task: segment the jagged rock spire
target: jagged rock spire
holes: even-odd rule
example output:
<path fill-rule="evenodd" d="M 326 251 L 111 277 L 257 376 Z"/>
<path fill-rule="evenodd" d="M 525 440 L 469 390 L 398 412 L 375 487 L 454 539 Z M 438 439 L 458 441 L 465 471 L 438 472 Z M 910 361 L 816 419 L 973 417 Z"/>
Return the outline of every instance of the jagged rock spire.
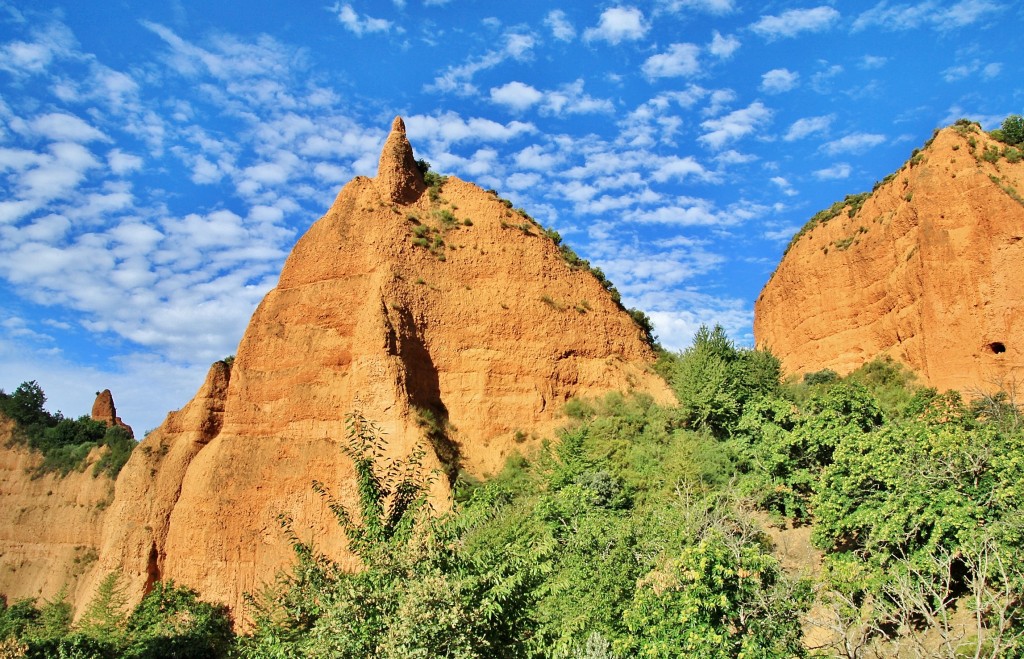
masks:
<path fill-rule="evenodd" d="M 397 116 L 393 122 L 391 131 L 384 145 L 379 161 L 378 171 L 375 182 L 380 193 L 387 200 L 398 203 L 406 203 L 415 200 L 426 188 L 416 163 L 411 145 L 407 139 L 405 125 L 401 117 Z"/>

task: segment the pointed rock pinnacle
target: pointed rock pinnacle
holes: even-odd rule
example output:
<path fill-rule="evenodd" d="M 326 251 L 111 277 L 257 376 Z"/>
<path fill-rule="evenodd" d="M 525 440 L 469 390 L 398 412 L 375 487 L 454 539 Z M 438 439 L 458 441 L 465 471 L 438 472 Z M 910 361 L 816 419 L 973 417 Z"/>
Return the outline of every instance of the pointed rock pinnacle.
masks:
<path fill-rule="evenodd" d="M 391 131 L 385 143 L 380 157 L 377 176 L 375 182 L 380 193 L 387 200 L 398 203 L 407 203 L 417 198 L 426 188 L 415 161 L 412 148 L 406 136 L 406 130 L 402 117 L 395 117 Z"/>
<path fill-rule="evenodd" d="M 105 423 L 109 426 L 118 426 L 126 430 L 130 436 L 134 437 L 131 427 L 126 424 L 118 417 L 110 389 L 106 389 L 98 393 L 90 415 L 93 420 Z"/>

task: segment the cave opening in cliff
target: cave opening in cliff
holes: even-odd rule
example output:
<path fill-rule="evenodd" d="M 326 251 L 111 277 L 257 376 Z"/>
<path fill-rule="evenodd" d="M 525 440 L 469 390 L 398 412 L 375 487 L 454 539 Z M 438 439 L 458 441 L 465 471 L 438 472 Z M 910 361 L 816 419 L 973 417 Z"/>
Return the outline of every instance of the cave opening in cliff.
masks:
<path fill-rule="evenodd" d="M 989 344 L 988 345 L 989 350 L 994 354 L 1001 354 L 1006 352 L 1006 345 L 1002 342 L 997 341 Z"/>

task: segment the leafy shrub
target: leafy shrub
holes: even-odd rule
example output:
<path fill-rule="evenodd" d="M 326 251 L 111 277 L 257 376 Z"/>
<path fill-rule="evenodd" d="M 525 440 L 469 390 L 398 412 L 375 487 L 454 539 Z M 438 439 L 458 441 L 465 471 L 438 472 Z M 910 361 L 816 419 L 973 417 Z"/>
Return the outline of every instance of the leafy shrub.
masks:
<path fill-rule="evenodd" d="M 824 369 L 819 371 L 804 374 L 803 378 L 803 382 L 808 385 L 819 385 L 830 384 L 838 381 L 839 377 L 837 373 L 830 369 Z"/>
<path fill-rule="evenodd" d="M 992 144 L 987 145 L 982 154 L 981 158 L 987 162 L 995 164 L 1000 159 L 1001 153 L 1000 149 L 996 146 Z"/>
<path fill-rule="evenodd" d="M 152 589 L 130 615 L 126 625 L 127 648 L 124 656 L 141 659 L 159 659 L 167 657 L 225 657 L 233 645 L 232 620 L 226 606 L 216 605 L 201 601 L 196 592 L 188 588 L 175 585 L 173 581 L 155 583 Z"/>
<path fill-rule="evenodd" d="M 752 543 L 742 543 L 717 530 L 711 530 L 695 544 L 684 547 L 680 553 L 645 577 L 637 591 L 632 605 L 625 613 L 625 619 L 633 637 L 618 644 L 632 656 L 656 657 L 668 659 L 682 656 L 721 659 L 750 656 L 765 657 L 799 657 L 807 655 L 800 638 L 799 611 L 810 602 L 810 588 L 805 584 L 793 589 L 783 578 L 778 563 L 764 548 Z"/>

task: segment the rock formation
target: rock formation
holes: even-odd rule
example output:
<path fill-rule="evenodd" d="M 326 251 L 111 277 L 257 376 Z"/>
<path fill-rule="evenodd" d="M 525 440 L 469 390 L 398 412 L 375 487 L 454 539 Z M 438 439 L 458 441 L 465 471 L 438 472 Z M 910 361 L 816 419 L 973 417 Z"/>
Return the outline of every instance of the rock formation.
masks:
<path fill-rule="evenodd" d="M 416 165 L 401 119 L 396 119 L 382 153 L 376 178 L 357 177 L 341 190 L 329 211 L 299 240 L 284 266 L 278 286 L 260 303 L 239 345 L 234 363 L 215 363 L 197 396 L 144 439 L 120 474 L 99 545 L 99 557 L 77 597 L 81 604 L 109 571 L 120 569 L 136 602 L 154 579 L 173 579 L 239 611 L 246 592 L 254 593 L 294 559 L 278 521 L 280 514 L 291 516 L 298 536 L 348 564 L 343 534 L 321 498 L 310 489 L 314 478 L 328 484 L 343 502 L 356 500 L 351 463 L 342 453 L 347 413 L 357 410 L 381 426 L 391 456 L 406 456 L 418 446 L 427 448 L 426 467 L 438 470 L 434 496 L 444 506 L 449 477 L 459 468 L 479 476 L 496 473 L 511 452 L 530 448 L 559 424 L 559 408 L 572 396 L 596 396 L 611 390 L 640 390 L 669 401 L 671 393 L 647 368 L 654 356 L 635 323 L 587 268 L 569 262 L 542 228 L 495 195 L 452 176 L 428 189 Z"/>
<path fill-rule="evenodd" d="M 817 217 L 798 235 L 755 303 L 754 333 L 757 346 L 773 350 L 788 373 L 806 373 L 828 368 L 844 374 L 884 353 L 914 369 L 923 383 L 943 389 L 990 390 L 1020 377 L 1024 361 L 1024 289 L 1019 283 L 1024 253 L 1024 161 L 987 136 L 976 124 L 962 122 L 940 131 L 895 174 L 887 178 L 865 199 L 853 197 Z"/>
<path fill-rule="evenodd" d="M 92 407 L 91 416 L 93 420 L 104 422 L 109 426 L 115 426 L 123 428 L 130 436 L 134 438 L 134 434 L 131 427 L 126 424 L 118 417 L 111 392 L 108 388 L 97 394 L 97 397 Z"/>

